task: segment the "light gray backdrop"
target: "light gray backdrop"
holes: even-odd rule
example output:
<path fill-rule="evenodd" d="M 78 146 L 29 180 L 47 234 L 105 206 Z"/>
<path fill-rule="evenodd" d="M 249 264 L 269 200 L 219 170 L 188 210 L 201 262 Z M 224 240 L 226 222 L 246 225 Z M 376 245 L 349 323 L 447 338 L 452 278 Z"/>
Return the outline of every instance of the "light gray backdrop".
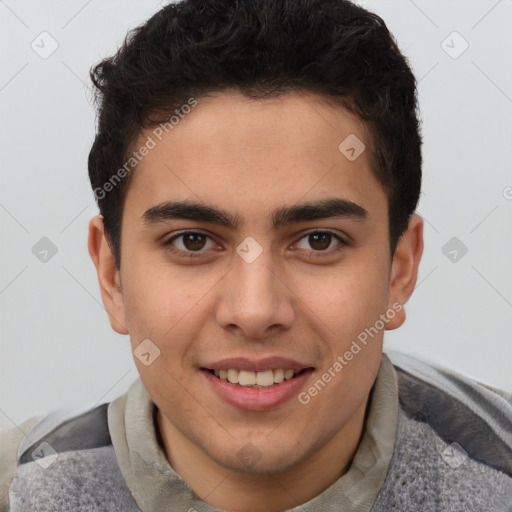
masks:
<path fill-rule="evenodd" d="M 0 277 L 0 427 L 10 427 L 31 416 L 69 404 L 88 406 L 110 400 L 122 393 L 137 376 L 127 336 L 121 336 L 112 331 L 102 304 L 95 271 L 87 250 L 88 220 L 98 212 L 87 177 L 87 158 L 94 133 L 95 116 L 90 100 L 88 68 L 117 49 L 126 33 L 161 7 L 154 1 L 73 0 L 63 1 L 0 0 L 0 171 L 0 221 L 2 241 Z M 418 76 L 424 139 L 424 185 L 418 212 L 426 219 L 425 248 L 417 288 L 407 307 L 408 319 L 401 329 L 386 334 L 386 346 L 444 364 L 494 386 L 512 389 L 512 79 L 510 27 L 512 23 L 512 0 L 388 0 L 359 2 L 383 17 Z"/>

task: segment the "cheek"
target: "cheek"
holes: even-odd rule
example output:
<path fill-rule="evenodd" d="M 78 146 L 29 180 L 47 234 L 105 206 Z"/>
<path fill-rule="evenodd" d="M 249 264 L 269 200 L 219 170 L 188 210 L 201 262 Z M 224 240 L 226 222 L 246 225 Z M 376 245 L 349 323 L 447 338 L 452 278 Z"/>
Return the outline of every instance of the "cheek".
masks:
<path fill-rule="evenodd" d="M 194 278 L 179 270 L 139 264 L 134 260 L 124 269 L 130 277 L 123 282 L 125 309 L 129 322 L 132 351 L 145 339 L 151 340 L 161 350 L 157 362 L 162 364 L 149 367 L 152 373 L 159 369 L 163 372 L 163 368 L 172 369 L 173 374 L 179 374 L 186 359 L 193 359 L 194 341 L 200 338 L 200 331 L 208 314 L 207 291 L 213 287 L 218 280 L 209 275 L 203 278 Z M 143 374 L 147 368 L 143 366 L 139 369 Z M 161 377 L 167 377 L 162 372 Z"/>
<path fill-rule="evenodd" d="M 174 326 L 179 320 L 188 314 L 193 313 L 193 307 L 201 298 L 204 293 L 204 287 L 209 285 L 208 280 L 202 281 L 201 286 L 196 286 L 197 282 L 189 278 L 186 271 L 155 263 L 141 257 L 126 262 L 125 273 L 128 277 L 123 280 L 126 311 L 135 327 L 144 334 L 148 332 L 161 336 Z"/>
<path fill-rule="evenodd" d="M 303 280 L 301 284 L 297 283 L 305 303 L 330 332 L 332 336 L 344 335 L 342 337 L 352 336 L 362 329 L 374 324 L 380 313 L 384 312 L 387 302 L 387 287 L 386 274 L 376 266 L 358 265 L 352 265 L 339 268 L 336 273 L 310 280 Z"/>

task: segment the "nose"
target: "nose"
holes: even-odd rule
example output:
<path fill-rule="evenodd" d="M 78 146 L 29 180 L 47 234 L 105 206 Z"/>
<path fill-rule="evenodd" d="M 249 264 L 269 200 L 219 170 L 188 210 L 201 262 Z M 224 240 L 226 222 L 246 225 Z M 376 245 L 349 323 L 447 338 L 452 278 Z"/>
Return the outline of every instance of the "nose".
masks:
<path fill-rule="evenodd" d="M 223 280 L 219 289 L 220 297 L 216 312 L 218 324 L 225 329 L 249 339 L 260 340 L 280 330 L 287 330 L 292 326 L 295 316 L 296 309 L 294 304 L 295 296 L 286 284 L 286 280 L 280 267 L 274 264 L 270 250 L 263 250 L 256 260 L 249 262 L 236 255 L 233 267 Z"/>

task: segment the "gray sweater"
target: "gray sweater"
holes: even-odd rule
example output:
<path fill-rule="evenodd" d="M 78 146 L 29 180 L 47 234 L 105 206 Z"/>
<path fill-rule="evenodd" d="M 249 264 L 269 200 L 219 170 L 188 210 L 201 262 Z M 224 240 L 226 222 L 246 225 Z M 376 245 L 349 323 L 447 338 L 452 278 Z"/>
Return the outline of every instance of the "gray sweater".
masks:
<path fill-rule="evenodd" d="M 373 389 L 363 437 L 348 472 L 315 498 L 290 510 L 294 512 L 380 512 L 384 511 L 459 512 L 512 512 L 512 396 L 485 386 L 459 374 L 432 366 L 398 353 L 388 353 L 391 361 L 385 354 Z M 202 501 L 170 466 L 157 440 L 155 417 L 156 408 L 138 378 L 126 393 L 112 402 L 72 415 L 51 414 L 29 420 L 19 427 L 31 430 L 22 438 L 15 430 L 0 432 L 0 512 L 116 511 L 131 512 L 211 512 L 219 510 Z"/>

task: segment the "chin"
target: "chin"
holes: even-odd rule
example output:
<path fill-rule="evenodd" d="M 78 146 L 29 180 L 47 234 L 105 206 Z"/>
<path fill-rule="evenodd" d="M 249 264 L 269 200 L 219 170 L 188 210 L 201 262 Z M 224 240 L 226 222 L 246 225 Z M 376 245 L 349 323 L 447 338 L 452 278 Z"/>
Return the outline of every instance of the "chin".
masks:
<path fill-rule="evenodd" d="M 236 445 L 241 447 L 232 452 L 233 445 L 226 447 L 226 451 L 222 453 L 217 452 L 207 454 L 215 463 L 224 468 L 235 472 L 250 475 L 260 475 L 277 474 L 285 472 L 302 461 L 308 455 L 297 451 L 297 443 L 284 446 L 285 443 L 276 443 L 271 447 L 268 438 L 260 441 L 241 443 L 237 442 Z"/>
<path fill-rule="evenodd" d="M 293 467 L 299 461 L 295 460 L 296 455 L 292 453 L 288 454 L 281 454 L 275 457 L 270 457 L 266 454 L 262 454 L 262 458 L 253 463 L 247 463 L 236 458 L 231 457 L 227 459 L 220 460 L 216 460 L 217 464 L 231 471 L 249 476 L 262 475 L 276 475 L 285 472 Z"/>

